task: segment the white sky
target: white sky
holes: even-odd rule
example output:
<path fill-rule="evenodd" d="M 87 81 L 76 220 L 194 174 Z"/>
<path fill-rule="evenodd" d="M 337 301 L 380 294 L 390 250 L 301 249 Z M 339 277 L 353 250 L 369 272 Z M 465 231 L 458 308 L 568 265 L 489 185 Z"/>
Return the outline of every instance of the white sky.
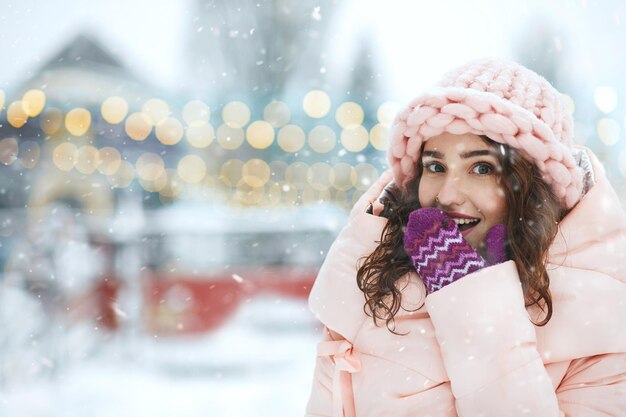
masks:
<path fill-rule="evenodd" d="M 381 59 L 389 64 L 388 74 L 389 90 L 402 101 L 406 101 L 418 92 L 439 80 L 443 72 L 473 58 L 484 56 L 493 56 L 508 57 L 508 46 L 506 37 L 491 36 L 495 33 L 502 33 L 503 27 L 502 22 L 492 18 L 497 11 L 485 5 L 493 1 L 479 1 L 475 2 L 461 1 L 413 2 L 398 0 L 379 1 L 369 0 L 363 3 L 353 4 L 364 15 L 357 20 L 367 22 L 373 33 L 373 39 L 377 40 L 378 48 L 382 53 Z"/>
<path fill-rule="evenodd" d="M 86 0 L 24 0 L 14 1 L 0 0 L 0 6 L 0 88 L 22 80 L 58 51 L 77 34 L 86 31 L 95 34 L 108 49 L 122 57 L 125 64 L 137 74 L 145 77 L 158 85 L 173 86 L 179 81 L 186 37 L 186 26 L 190 20 L 187 0 L 166 1 L 142 0 L 110 0 L 104 1 Z"/>
<path fill-rule="evenodd" d="M 338 69 L 345 62 L 357 34 L 366 31 L 379 52 L 377 59 L 386 64 L 382 77 L 389 99 L 406 101 L 419 91 L 437 81 L 442 72 L 472 58 L 489 55 L 508 57 L 515 37 L 532 36 L 533 27 L 527 23 L 538 14 L 545 15 L 566 34 L 575 37 L 573 49 L 583 54 L 577 65 L 588 78 L 614 67 L 600 58 L 610 59 L 611 48 L 622 42 L 620 25 L 624 8 L 617 2 L 605 2 L 602 6 L 588 4 L 583 0 L 569 0 L 504 2 L 493 0 L 477 0 L 473 1 L 451 0 L 432 2 L 397 0 L 339 0 L 347 12 L 329 29 L 335 31 L 328 55 L 336 58 Z M 135 74 L 166 90 L 175 90 L 185 77 L 185 48 L 193 17 L 193 0 L 156 1 L 152 0 L 56 0 L 0 0 L 0 88 L 5 89 L 26 78 L 78 33 L 87 30 L 93 33 L 111 50 L 119 55 Z M 312 11 L 317 2 L 310 1 Z M 602 50 L 607 56 L 597 56 Z M 322 9 L 322 18 L 328 18 Z"/>

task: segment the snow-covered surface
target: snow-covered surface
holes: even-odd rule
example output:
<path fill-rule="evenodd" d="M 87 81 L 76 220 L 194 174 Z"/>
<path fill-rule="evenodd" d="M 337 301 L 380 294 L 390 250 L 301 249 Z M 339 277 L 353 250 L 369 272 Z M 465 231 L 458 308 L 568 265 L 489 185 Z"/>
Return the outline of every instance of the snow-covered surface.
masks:
<path fill-rule="evenodd" d="M 263 296 L 244 304 L 235 316 L 219 331 L 201 336 L 169 338 L 123 333 L 104 339 L 95 330 L 92 337 L 103 340 L 96 353 L 63 367 L 53 376 L 43 377 L 24 383 L 6 384 L 0 391 L 0 415 L 4 417 L 97 417 L 176 416 L 180 417 L 221 416 L 302 416 L 308 398 L 314 365 L 315 349 L 319 336 L 319 325 L 307 308 L 305 301 Z"/>
<path fill-rule="evenodd" d="M 246 232 L 280 232 L 284 231 L 323 230 L 337 232 L 347 219 L 347 213 L 336 205 L 332 204 L 320 204 L 298 207 L 276 207 L 242 208 L 200 204 L 196 205 L 185 202 L 160 209 L 150 213 L 147 223 L 151 232 L 159 232 L 165 234 L 202 233 L 208 232 L 230 234 Z"/>

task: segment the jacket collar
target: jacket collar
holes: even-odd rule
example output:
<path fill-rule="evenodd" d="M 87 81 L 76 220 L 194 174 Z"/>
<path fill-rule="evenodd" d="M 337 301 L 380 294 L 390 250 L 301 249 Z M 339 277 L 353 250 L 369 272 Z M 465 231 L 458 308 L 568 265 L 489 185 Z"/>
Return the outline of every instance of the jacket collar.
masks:
<path fill-rule="evenodd" d="M 595 183 L 582 198 L 578 203 L 559 224 L 559 231 L 548 253 L 548 262 L 554 264 L 562 264 L 568 261 L 569 254 L 575 253 L 594 243 L 605 241 L 617 233 L 623 233 L 626 227 L 626 215 L 623 210 L 619 199 L 608 181 L 604 168 L 590 149 L 579 147 L 587 153 L 593 170 L 593 176 Z M 615 257 L 622 256 L 615 251 Z"/>

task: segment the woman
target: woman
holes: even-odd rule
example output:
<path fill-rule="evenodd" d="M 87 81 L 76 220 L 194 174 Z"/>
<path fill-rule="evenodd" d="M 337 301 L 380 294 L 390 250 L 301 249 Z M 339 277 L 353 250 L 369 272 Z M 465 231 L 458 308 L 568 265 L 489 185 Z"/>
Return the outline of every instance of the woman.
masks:
<path fill-rule="evenodd" d="M 572 120 L 558 93 L 545 79 L 516 63 L 490 59 L 469 63 L 448 74 L 437 87 L 416 98 L 395 120 L 389 156 L 393 172 L 385 172 L 352 209 L 349 221 L 331 248 L 310 295 L 309 306 L 325 326 L 325 338 L 319 345 L 312 391 L 307 408 L 307 416 L 536 416 L 626 416 L 626 257 L 626 216 L 597 159 L 588 149 L 572 145 Z"/>

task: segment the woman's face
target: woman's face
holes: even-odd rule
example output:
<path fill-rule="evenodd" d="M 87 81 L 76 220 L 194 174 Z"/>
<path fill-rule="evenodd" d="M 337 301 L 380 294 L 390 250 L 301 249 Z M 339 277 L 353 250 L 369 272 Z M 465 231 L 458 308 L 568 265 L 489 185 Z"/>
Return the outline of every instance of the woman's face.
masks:
<path fill-rule="evenodd" d="M 498 149 L 490 146 L 479 136 L 472 134 L 457 135 L 445 133 L 428 139 L 425 143 L 422 155 L 423 172 L 419 184 L 419 202 L 422 207 L 436 207 L 445 212 L 456 221 L 463 236 L 470 245 L 484 254 L 484 245 L 488 231 L 496 224 L 506 224 L 507 205 L 504 191 L 500 184 L 501 166 L 497 155 Z"/>

